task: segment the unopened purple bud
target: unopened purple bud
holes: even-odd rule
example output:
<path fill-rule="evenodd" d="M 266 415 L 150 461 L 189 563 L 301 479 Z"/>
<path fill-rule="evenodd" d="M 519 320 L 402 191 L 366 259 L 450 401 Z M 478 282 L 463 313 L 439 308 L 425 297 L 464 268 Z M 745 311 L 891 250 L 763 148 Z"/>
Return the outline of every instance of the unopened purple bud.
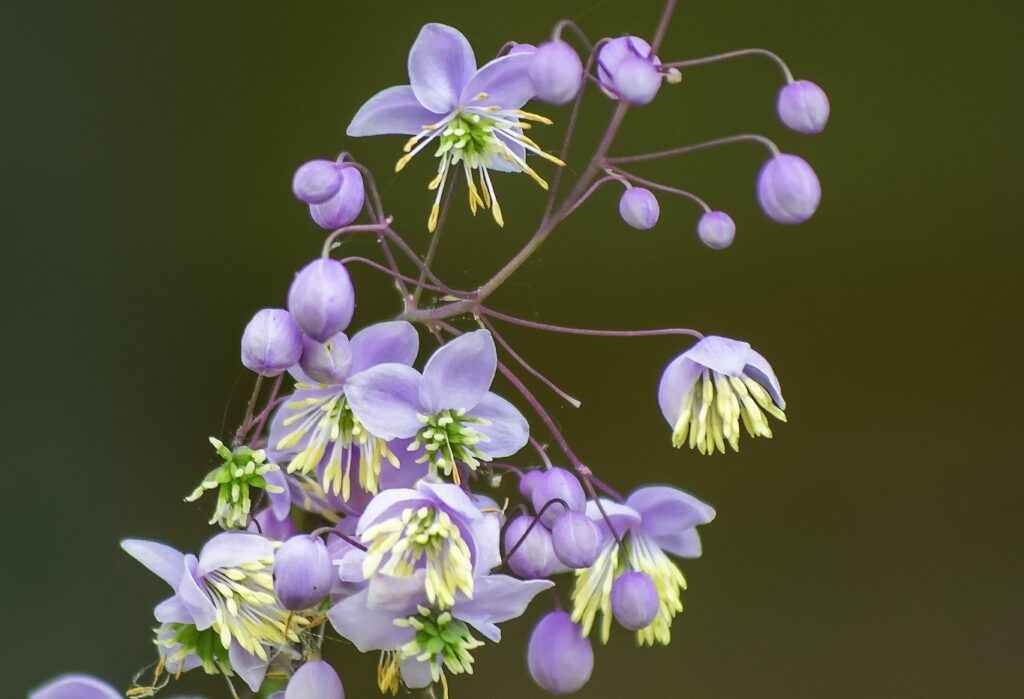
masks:
<path fill-rule="evenodd" d="M 354 167 L 339 166 L 341 181 L 340 186 L 333 195 L 319 203 L 310 204 L 310 213 L 315 222 L 324 229 L 331 230 L 346 226 L 353 222 L 358 216 L 364 205 L 365 197 L 365 191 L 361 173 Z"/>
<path fill-rule="evenodd" d="M 288 307 L 296 323 L 306 335 L 320 342 L 324 342 L 347 327 L 353 316 L 355 304 L 355 294 L 349 274 L 341 262 L 328 258 L 318 258 L 299 271 L 288 292 Z"/>
<path fill-rule="evenodd" d="M 624 59 L 613 76 L 613 85 L 619 96 L 634 105 L 646 105 L 653 101 L 661 86 L 662 80 L 661 74 L 655 66 L 649 59 L 639 56 L 631 56 Z"/>
<path fill-rule="evenodd" d="M 532 491 L 537 482 L 542 479 L 542 472 L 537 470 L 531 470 L 525 472 L 519 482 L 519 491 L 523 497 L 528 499 L 531 498 Z"/>
<path fill-rule="evenodd" d="M 323 384 L 335 384 L 342 383 L 348 375 L 352 365 L 352 354 L 349 341 L 345 333 L 338 333 L 323 343 L 318 342 L 308 337 L 303 338 L 303 352 L 299 362 L 301 369 L 311 378 Z"/>
<path fill-rule="evenodd" d="M 342 185 L 342 175 L 338 164 L 332 161 L 319 159 L 310 161 L 300 166 L 293 177 L 292 186 L 294 195 L 300 200 L 308 204 L 320 204 L 338 192 Z"/>
<path fill-rule="evenodd" d="M 275 376 L 289 369 L 297 363 L 302 352 L 302 334 L 288 311 L 281 309 L 264 309 L 257 312 L 247 325 L 243 333 L 241 343 L 241 360 L 244 366 L 253 371 L 264 376 Z"/>
<path fill-rule="evenodd" d="M 650 190 L 639 187 L 631 187 L 624 192 L 619 203 L 619 211 L 622 218 L 629 225 L 640 230 L 648 230 L 657 224 L 660 214 L 660 206 L 655 196 Z"/>
<path fill-rule="evenodd" d="M 523 515 L 513 520 L 505 530 L 504 539 L 506 557 L 521 540 L 523 541 L 508 559 L 509 566 L 515 574 L 523 578 L 532 579 L 544 578 L 552 574 L 558 567 L 559 562 L 554 553 L 550 532 L 539 523 L 529 528 L 535 518 Z"/>
<path fill-rule="evenodd" d="M 538 98 L 554 104 L 565 104 L 571 101 L 577 96 L 583 80 L 583 65 L 576 51 L 566 42 L 558 40 L 543 43 L 537 48 L 528 70 L 529 76 Z"/>
<path fill-rule="evenodd" d="M 826 93 L 815 83 L 805 80 L 799 80 L 788 84 L 780 90 L 777 101 L 777 112 L 782 122 L 791 129 L 809 135 L 822 132 L 827 124 L 830 112 L 830 105 Z"/>
<path fill-rule="evenodd" d="M 702 243 L 708 247 L 717 250 L 729 247 L 734 241 L 736 230 L 734 221 L 728 214 L 718 211 L 713 211 L 704 214 L 700 219 L 697 226 L 697 234 Z"/>
<path fill-rule="evenodd" d="M 81 674 L 67 674 L 53 680 L 29 694 L 29 699 L 120 699 L 121 694 L 107 683 L 94 677 Z"/>
<path fill-rule="evenodd" d="M 514 45 L 509 50 L 508 55 L 524 53 L 531 53 L 536 51 L 537 47 L 532 44 L 518 42 L 514 42 Z"/>
<path fill-rule="evenodd" d="M 588 639 L 583 636 L 581 627 L 572 621 L 568 613 L 554 610 L 539 621 L 531 634 L 528 646 L 528 665 L 531 676 L 535 683 L 547 692 L 558 695 L 574 693 L 582 688 L 589 680 L 593 670 L 594 662 L 593 650 Z"/>
<path fill-rule="evenodd" d="M 574 474 L 562 468 L 554 468 L 540 472 L 541 478 L 537 479 L 531 491 L 531 499 L 535 512 L 542 513 L 541 520 L 544 525 L 549 528 L 553 527 L 558 518 L 567 511 L 563 504 L 556 502 L 544 509 L 548 502 L 560 500 L 568 505 L 568 511 L 575 512 L 584 512 L 586 507 L 586 496 L 580 483 Z"/>
<path fill-rule="evenodd" d="M 322 660 L 309 660 L 298 669 L 289 681 L 284 694 L 284 699 L 345 699 L 345 694 L 342 683 L 336 671 L 326 662 Z"/>
<path fill-rule="evenodd" d="M 611 603 L 613 615 L 617 622 L 627 629 L 636 631 L 645 628 L 651 624 L 657 615 L 659 604 L 658 592 L 651 578 L 643 572 L 632 571 L 621 574 L 613 583 L 611 593 Z"/>
<path fill-rule="evenodd" d="M 584 514 L 573 512 L 563 514 L 557 519 L 551 532 L 554 553 L 563 564 L 573 569 L 580 569 L 589 567 L 594 563 L 598 555 L 601 541 L 601 534 L 595 522 Z"/>
<path fill-rule="evenodd" d="M 821 193 L 820 183 L 814 171 L 808 163 L 798 156 L 790 154 L 777 154 L 763 166 L 757 179 L 757 197 L 762 208 L 768 216 L 779 223 L 790 224 L 802 223 L 812 216 L 820 203 Z"/>
<path fill-rule="evenodd" d="M 276 517 L 271 507 L 267 507 L 254 515 L 246 530 L 260 534 L 269 539 L 276 541 L 287 541 L 298 534 L 298 530 L 291 518 L 287 516 L 281 520 Z"/>
<path fill-rule="evenodd" d="M 330 592 L 337 575 L 326 546 L 321 538 L 308 535 L 300 535 L 287 539 L 276 552 L 273 565 L 274 591 L 284 608 L 295 611 L 311 608 L 324 599 Z"/>

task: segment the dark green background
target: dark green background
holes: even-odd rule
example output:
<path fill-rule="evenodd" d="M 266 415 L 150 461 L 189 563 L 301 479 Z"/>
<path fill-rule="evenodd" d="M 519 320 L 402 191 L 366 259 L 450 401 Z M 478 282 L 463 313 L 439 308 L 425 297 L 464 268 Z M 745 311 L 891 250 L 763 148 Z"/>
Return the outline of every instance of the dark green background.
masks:
<path fill-rule="evenodd" d="M 673 450 L 654 398 L 660 368 L 686 345 L 670 339 L 615 341 L 508 332 L 521 352 L 585 401 L 578 412 L 541 393 L 586 461 L 618 488 L 670 480 L 716 505 L 719 519 L 704 530 L 706 556 L 683 566 L 691 585 L 669 649 L 641 650 L 621 631 L 599 657 L 586 697 L 1021 696 L 1022 651 L 1021 301 L 1021 8 L 1012 2 L 683 1 L 660 55 L 667 61 L 752 45 L 773 48 L 830 94 L 834 116 L 824 135 L 812 139 L 786 131 L 773 116 L 777 69 L 758 58 L 693 70 L 649 107 L 632 111 L 614 151 L 623 154 L 743 131 L 761 131 L 814 164 L 825 190 L 819 215 L 802 227 L 781 227 L 760 216 L 751 192 L 763 151 L 743 145 L 636 169 L 644 174 L 699 191 L 738 220 L 738 242 L 726 252 L 708 251 L 695 241 L 695 208 L 663 197 L 661 225 L 647 233 L 630 230 L 617 218 L 615 192 L 600 192 L 493 300 L 497 308 L 553 322 L 611 328 L 685 325 L 749 340 L 775 364 L 791 408 L 774 441 L 743 439 L 743 453 L 710 459 Z M 322 235 L 288 191 L 291 172 L 304 160 L 350 150 L 377 172 L 398 227 L 422 247 L 432 165 L 417 161 L 397 178 L 390 173 L 402 139 L 347 140 L 343 129 L 359 104 L 380 88 L 405 81 L 405 54 L 420 24 L 434 20 L 460 26 L 483 58 L 509 39 L 540 41 L 559 17 L 576 17 L 592 36 L 652 30 L 659 2 L 519 2 L 512 3 L 16 2 L 0 9 L 2 132 L 3 454 L 2 693 L 15 697 L 61 670 L 89 671 L 122 685 L 150 658 L 151 608 L 168 590 L 116 547 L 124 535 L 152 537 L 192 550 L 208 535 L 203 508 L 180 502 L 211 462 L 206 435 L 227 433 L 239 417 L 250 380 L 238 364 L 238 337 L 252 311 L 283 303 L 289 277 L 316 252 Z M 485 216 L 472 222 L 460 199 L 437 268 L 450 283 L 467 287 L 484 280 L 528 237 L 543 197 L 527 178 L 502 176 L 499 183 L 508 225 L 499 232 Z M 525 672 L 524 648 L 530 621 L 508 623 L 505 642 L 479 651 L 477 677 L 455 681 L 455 698 L 539 696 Z M 360 269 L 357 326 L 386 317 L 398 309 L 389 285 Z M 375 659 L 348 650 L 339 664 L 350 697 L 370 697 Z M 596 96 L 587 103 L 583 134 L 592 141 L 611 110 Z M 568 110 L 546 108 L 560 125 L 534 132 L 543 144 L 556 145 Z M 224 687 L 188 680 L 219 697 Z M 373 255 L 371 242 L 350 249 Z"/>

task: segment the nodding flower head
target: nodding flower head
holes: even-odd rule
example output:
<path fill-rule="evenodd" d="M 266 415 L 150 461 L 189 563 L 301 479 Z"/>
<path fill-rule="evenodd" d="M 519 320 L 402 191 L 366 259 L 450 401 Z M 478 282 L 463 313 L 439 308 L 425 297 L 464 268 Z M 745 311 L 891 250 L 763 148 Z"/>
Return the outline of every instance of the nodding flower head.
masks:
<path fill-rule="evenodd" d="M 661 87 L 662 77 L 659 67 L 661 63 L 648 42 L 641 38 L 633 36 L 624 36 L 609 41 L 602 46 L 598 54 L 598 75 L 603 91 L 610 97 L 623 100 L 636 105 L 645 105 L 652 101 Z"/>
<path fill-rule="evenodd" d="M 672 444 L 678 448 L 686 444 L 704 454 L 725 453 L 727 444 L 738 452 L 741 422 L 751 437 L 772 437 L 766 414 L 785 422 L 785 404 L 778 379 L 769 363 L 747 343 L 718 336 L 707 336 L 676 358 L 666 367 L 659 386 L 658 399 L 663 415 L 672 428 Z"/>
<path fill-rule="evenodd" d="M 428 220 L 428 230 L 436 229 L 444 186 L 453 170 L 461 164 L 468 189 L 470 207 L 474 214 L 478 208 L 490 209 L 496 222 L 503 226 L 504 219 L 491 178 L 491 171 L 525 172 L 546 190 L 548 185 L 527 162 L 527 153 L 533 153 L 561 166 L 562 161 L 546 152 L 524 133 L 535 123 L 550 124 L 550 120 L 521 109 L 534 95 L 534 88 L 528 73 L 534 50 L 516 51 L 496 59 L 478 69 L 472 48 L 464 35 L 452 27 L 437 23 L 425 25 L 411 48 L 408 61 L 409 84 L 389 88 L 375 95 L 360 108 L 348 128 L 347 135 L 355 137 L 388 134 L 411 135 L 395 168 L 399 172 L 413 157 L 432 144 L 436 145 L 435 156 L 439 159 L 436 177 L 430 182 L 429 189 L 437 192 Z"/>
<path fill-rule="evenodd" d="M 668 644 L 671 639 L 670 629 L 674 616 L 682 610 L 681 592 L 687 585 L 678 567 L 666 554 L 695 559 L 701 555 L 701 545 L 696 526 L 712 521 L 716 513 L 712 508 L 688 494 L 670 487 L 654 486 L 637 489 L 622 504 L 602 499 L 601 504 L 622 544 L 618 545 L 596 502 L 589 502 L 587 513 L 603 531 L 603 542 L 600 553 L 591 567 L 576 571 L 577 578 L 573 596 L 572 620 L 581 624 L 584 635 L 590 635 L 599 612 L 602 616 L 600 629 L 602 642 L 608 642 L 613 617 L 622 619 L 626 627 L 637 632 L 637 640 L 641 645 Z M 657 604 L 652 604 L 649 595 L 650 589 L 639 589 L 644 584 L 629 576 L 617 587 L 615 583 L 629 572 L 643 573 L 653 582 Z M 655 606 L 657 611 L 645 626 L 639 624 Z"/>

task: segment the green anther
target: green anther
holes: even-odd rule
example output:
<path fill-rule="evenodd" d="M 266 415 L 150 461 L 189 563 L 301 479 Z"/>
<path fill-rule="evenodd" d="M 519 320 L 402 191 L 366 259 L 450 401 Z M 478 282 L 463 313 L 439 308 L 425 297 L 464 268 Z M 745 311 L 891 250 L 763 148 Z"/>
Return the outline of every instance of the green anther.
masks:
<path fill-rule="evenodd" d="M 240 529 L 247 526 L 252 506 L 250 488 L 263 489 L 270 493 L 283 492 L 280 487 L 269 485 L 264 477 L 266 473 L 279 470 L 277 465 L 266 463 L 266 455 L 264 451 L 241 446 L 232 451 L 216 438 L 210 437 L 210 441 L 223 461 L 221 465 L 208 473 L 201 483 L 185 500 L 191 502 L 198 500 L 206 491 L 218 489 L 218 498 L 210 524 L 218 524 L 224 529 Z"/>
<path fill-rule="evenodd" d="M 475 471 L 481 461 L 490 461 L 491 457 L 476 447 L 479 443 L 488 441 L 488 437 L 473 427 L 473 425 L 488 426 L 489 421 L 467 415 L 464 410 L 446 410 L 434 415 L 419 415 L 420 420 L 424 425 L 417 434 L 415 440 L 409 445 L 408 450 L 413 451 L 423 448 L 426 452 L 418 459 L 417 463 L 429 462 L 431 474 L 435 476 L 440 473 L 453 478 L 458 484 L 459 478 L 455 463 L 462 463 Z"/>
<path fill-rule="evenodd" d="M 420 661 L 429 661 L 433 682 L 439 682 L 444 668 L 454 674 L 472 674 L 473 657 L 470 652 L 484 644 L 474 637 L 465 623 L 455 618 L 448 612 L 439 612 L 420 606 L 417 615 L 396 621 L 396 625 L 416 629 L 415 638 L 405 645 L 400 651 L 402 658 L 415 658 Z"/>

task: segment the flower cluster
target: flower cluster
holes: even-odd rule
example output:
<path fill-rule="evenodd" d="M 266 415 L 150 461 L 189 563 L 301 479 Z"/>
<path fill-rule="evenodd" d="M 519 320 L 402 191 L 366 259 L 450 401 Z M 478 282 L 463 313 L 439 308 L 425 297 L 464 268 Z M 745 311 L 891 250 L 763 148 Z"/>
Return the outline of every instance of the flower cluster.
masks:
<path fill-rule="evenodd" d="M 549 40 L 535 45 L 511 42 L 480 68 L 468 40 L 453 27 L 425 25 L 408 53 L 408 84 L 384 89 L 359 108 L 346 131 L 351 138 L 393 133 L 409 136 L 395 170 L 402 170 L 422 151 L 438 159 L 426 227 L 440 237 L 448 193 L 462 180 L 472 213 L 487 208 L 500 226 L 506 221 L 494 183 L 497 173 L 524 173 L 550 193 L 535 235 L 493 278 L 467 292 L 450 287 L 430 269 L 437 237 L 425 259 L 393 228 L 369 169 L 345 153 L 335 160 L 313 159 L 296 170 L 291 189 L 327 235 L 319 255 L 296 273 L 281 305 L 256 312 L 241 334 L 241 363 L 257 375 L 246 411 L 229 445 L 211 437 L 218 458 L 186 500 L 194 503 L 216 490 L 211 524 L 221 528 L 193 555 L 147 539 L 125 539 L 121 548 L 171 587 L 172 594 L 154 607 L 155 666 L 126 696 L 152 697 L 184 672 L 200 670 L 278 699 L 344 699 L 342 679 L 324 654 L 324 639 L 337 637 L 375 658 L 381 694 L 435 686 L 447 697 L 449 676 L 473 673 L 477 648 L 501 641 L 501 624 L 522 616 L 530 605 L 548 608 L 533 629 L 525 655 L 531 677 L 545 691 L 563 695 L 583 688 L 595 667 L 593 642 L 607 643 L 614 625 L 634 633 L 638 645 L 669 645 L 686 584 L 681 562 L 702 555 L 698 528 L 714 520 L 714 508 L 674 486 L 646 485 L 623 496 L 595 475 L 595 463 L 584 463 L 519 373 L 525 372 L 575 408 L 581 405 L 525 360 L 498 331 L 496 322 L 576 335 L 693 338 L 697 341 L 667 363 L 657 389 L 657 403 L 670 429 L 665 442 L 709 455 L 739 449 L 740 436 L 772 437 L 771 419 L 786 422 L 780 383 L 769 362 L 746 342 L 677 328 L 632 331 L 568 328 L 510 316 L 484 305 L 490 295 L 599 188 L 611 183 L 624 188 L 617 207 L 623 222 L 640 231 L 656 228 L 662 207 L 654 191 L 683 197 L 704 209 L 695 227 L 699 241 L 716 250 L 735 240 L 735 221 L 694 194 L 637 176 L 622 166 L 745 141 L 763 144 L 772 154 L 757 178 L 756 195 L 766 215 L 781 223 L 805 222 L 820 204 L 820 184 L 810 165 L 761 136 L 732 136 L 653 153 L 612 157 L 607 151 L 629 108 L 651 104 L 687 71 L 710 62 L 748 55 L 766 56 L 780 65 L 787 80 L 776 105 L 782 122 L 800 133 L 819 133 L 828 119 L 828 99 L 814 83 L 794 78 L 779 57 L 756 48 L 692 60 L 664 61 L 658 56 L 669 12 L 650 41 L 629 35 L 590 42 L 576 24 L 560 21 Z M 615 104 L 605 137 L 568 194 L 558 195 L 562 166 L 588 83 Z M 349 268 L 358 263 L 388 275 L 402 294 L 401 315 L 351 328 L 358 304 Z M 563 151 L 555 157 L 526 134 L 549 119 L 525 108 L 532 101 L 574 106 Z M 33 699 L 106 699 L 120 695 L 103 681 L 68 674 L 35 691 Z M 351 234 L 374 235 L 383 261 L 334 255 Z M 550 185 L 528 161 L 536 156 L 556 168 Z M 587 51 L 585 59 L 561 36 L 570 29 Z M 523 407 L 544 436 L 534 437 Z"/>

